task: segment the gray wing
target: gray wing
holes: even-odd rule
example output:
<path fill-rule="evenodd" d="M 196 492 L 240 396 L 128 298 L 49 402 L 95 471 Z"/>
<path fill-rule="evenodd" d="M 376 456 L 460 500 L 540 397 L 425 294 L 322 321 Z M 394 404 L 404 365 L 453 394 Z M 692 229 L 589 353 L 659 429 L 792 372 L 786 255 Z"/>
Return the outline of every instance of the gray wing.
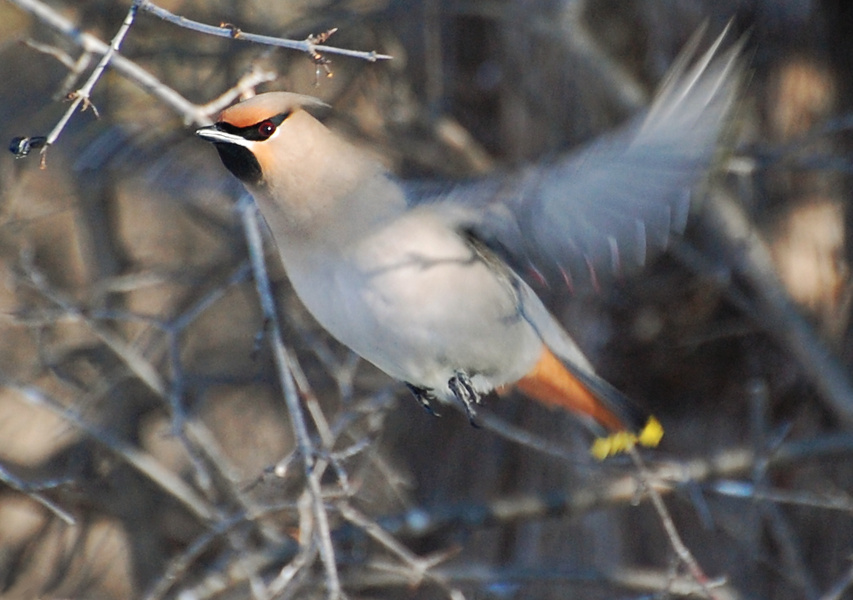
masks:
<path fill-rule="evenodd" d="M 713 161 L 723 127 L 737 94 L 741 77 L 740 42 L 721 52 L 723 33 L 706 53 L 694 60 L 698 35 L 680 56 L 647 112 L 624 128 L 594 141 L 583 149 L 545 165 L 536 165 L 518 173 L 451 185 L 429 191 L 413 188 L 411 196 L 418 202 L 431 201 L 455 226 L 467 230 L 505 257 L 521 274 L 563 281 L 571 287 L 586 285 L 643 265 L 648 257 L 666 247 L 671 234 L 683 231 L 690 205 L 691 190 Z"/>

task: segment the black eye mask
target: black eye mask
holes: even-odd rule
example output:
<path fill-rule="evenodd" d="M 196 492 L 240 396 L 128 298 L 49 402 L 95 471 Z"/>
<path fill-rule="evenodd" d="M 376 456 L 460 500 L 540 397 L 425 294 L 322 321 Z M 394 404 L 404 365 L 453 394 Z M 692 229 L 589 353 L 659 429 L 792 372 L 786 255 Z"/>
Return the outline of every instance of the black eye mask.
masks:
<path fill-rule="evenodd" d="M 249 141 L 265 141 L 275 132 L 277 127 L 292 113 L 287 112 L 275 116 L 255 124 L 243 127 L 237 127 L 224 121 L 216 122 L 215 127 L 224 132 L 241 137 Z"/>

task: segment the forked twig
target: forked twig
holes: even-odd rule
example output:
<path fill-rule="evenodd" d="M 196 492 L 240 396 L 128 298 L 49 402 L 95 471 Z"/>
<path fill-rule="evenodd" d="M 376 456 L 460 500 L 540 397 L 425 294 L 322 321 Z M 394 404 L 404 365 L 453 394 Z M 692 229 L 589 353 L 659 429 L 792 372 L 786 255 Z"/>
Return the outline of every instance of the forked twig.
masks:
<path fill-rule="evenodd" d="M 173 14 L 147 0 L 134 0 L 121 26 L 109 45 L 86 33 L 63 16 L 38 0 L 8 0 L 13 4 L 28 12 L 81 47 L 85 53 L 102 54 L 101 59 L 83 86 L 67 95 L 72 103 L 48 135 L 15 137 L 9 148 L 20 159 L 35 150 L 40 150 L 40 166 L 45 169 L 47 149 L 55 143 L 72 116 L 82 104 L 84 109 L 91 108 L 97 117 L 97 110 L 91 102 L 91 93 L 107 66 L 111 66 L 179 113 L 187 124 L 208 125 L 213 106 L 196 106 L 133 62 L 121 56 L 118 51 L 140 9 L 167 21 L 189 29 L 221 37 L 235 38 L 261 44 L 291 49 L 307 53 L 319 68 L 328 69 L 328 60 L 323 54 L 337 54 L 373 62 L 393 58 L 373 51 L 369 52 L 344 49 L 321 44 L 336 30 L 310 36 L 302 41 L 245 33 L 232 25 L 225 24 L 219 27 L 199 23 Z M 268 73 L 255 72 L 235 87 L 240 90 L 271 79 Z M 36 45 L 35 49 L 55 56 L 65 63 L 71 60 L 42 45 Z M 87 57 L 77 63 L 75 70 L 88 61 Z"/>
<path fill-rule="evenodd" d="M 91 102 L 91 92 L 113 57 L 118 51 L 133 23 L 139 7 L 140 0 L 134 0 L 122 24 L 97 65 L 82 87 L 68 95 L 72 101 L 70 106 L 45 139 L 40 151 L 40 167 L 45 169 L 46 154 L 47 150 L 58 138 L 72 116 L 82 103 L 84 110 L 91 107 L 95 115 L 99 116 L 97 110 Z"/>
<path fill-rule="evenodd" d="M 671 546 L 679 559 L 687 568 L 690 574 L 703 591 L 706 597 L 717 600 L 711 589 L 713 583 L 704 572 L 698 562 L 683 541 L 667 508 L 660 493 L 652 483 L 652 477 L 636 447 L 632 446 L 627 451 L 635 465 L 643 482 L 647 482 L 644 490 L 648 495 L 666 533 Z"/>
<path fill-rule="evenodd" d="M 335 30 L 316 35 L 312 35 L 303 40 L 294 40 L 244 32 L 233 24 L 225 23 L 218 26 L 214 26 L 188 19 L 174 14 L 156 5 L 148 0 L 140 0 L 140 9 L 150 13 L 166 21 L 184 28 L 219 37 L 229 38 L 305 52 L 316 62 L 321 53 L 341 55 L 365 60 L 372 62 L 392 59 L 390 55 L 381 54 L 374 51 L 356 51 L 322 44 Z"/>
<path fill-rule="evenodd" d="M 0 482 L 25 495 L 40 504 L 69 525 L 76 525 L 76 519 L 67 511 L 41 493 L 44 490 L 54 488 L 67 482 L 63 481 L 54 481 L 35 484 L 31 482 L 25 481 L 15 475 L 0 462 Z"/>
<path fill-rule="evenodd" d="M 325 569 L 327 580 L 327 597 L 331 600 L 337 600 L 342 597 L 342 593 L 326 510 L 319 478 L 323 471 L 315 466 L 316 451 L 308 429 L 291 367 L 293 360 L 284 344 L 270 283 L 265 266 L 263 248 L 257 209 L 250 196 L 246 193 L 238 204 L 249 252 L 258 293 L 267 328 L 267 332 L 273 348 L 275 362 L 299 452 L 302 459 L 312 505 L 318 549 Z"/>

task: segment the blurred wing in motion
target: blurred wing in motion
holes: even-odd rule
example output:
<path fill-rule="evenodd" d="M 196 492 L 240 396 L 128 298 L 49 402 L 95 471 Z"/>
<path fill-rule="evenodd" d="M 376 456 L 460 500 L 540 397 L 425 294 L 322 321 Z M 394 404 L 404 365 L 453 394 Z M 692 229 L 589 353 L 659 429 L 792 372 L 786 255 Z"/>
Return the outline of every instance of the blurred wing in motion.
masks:
<path fill-rule="evenodd" d="M 700 31 L 676 61 L 649 110 L 624 128 L 596 140 L 583 149 L 545 165 L 536 165 L 517 173 L 428 190 L 412 186 L 413 203 L 432 202 L 459 228 L 468 231 L 504 256 L 523 275 L 536 274 L 553 283 L 563 281 L 571 288 L 591 285 L 596 288 L 599 281 L 644 265 L 648 257 L 665 248 L 671 234 L 683 231 L 690 205 L 691 188 L 714 161 L 718 140 L 739 89 L 742 40 L 720 53 L 725 31 L 704 54 L 694 61 Z"/>

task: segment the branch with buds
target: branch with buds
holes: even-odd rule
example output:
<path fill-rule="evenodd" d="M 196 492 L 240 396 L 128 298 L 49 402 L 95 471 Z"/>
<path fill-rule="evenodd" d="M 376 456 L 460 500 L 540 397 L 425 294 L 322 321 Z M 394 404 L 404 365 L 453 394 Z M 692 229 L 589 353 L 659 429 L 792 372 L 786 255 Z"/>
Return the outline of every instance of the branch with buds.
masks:
<path fill-rule="evenodd" d="M 38 0 L 9 0 L 81 47 L 84 56 L 76 61 L 60 50 L 41 44 L 29 44 L 32 48 L 58 59 L 69 68 L 70 74 L 65 84 L 69 90 L 94 55 L 101 55 L 98 64 L 80 88 L 63 94 L 71 104 L 47 136 L 16 137 L 11 142 L 9 149 L 19 159 L 39 150 L 41 168 L 45 168 L 46 152 L 56 141 L 78 108 L 91 108 L 97 118 L 98 112 L 91 101 L 91 93 L 109 65 L 120 73 L 154 95 L 183 117 L 187 124 L 205 125 L 211 122 L 210 116 L 262 82 L 273 80 L 276 74 L 258 69 L 251 70 L 229 91 L 206 105 L 193 104 L 132 61 L 120 56 L 119 50 L 140 10 L 185 28 L 213 35 L 306 52 L 317 68 L 318 80 L 321 70 L 331 77 L 327 54 L 337 54 L 375 62 L 392 57 L 374 52 L 353 51 L 324 45 L 337 28 L 297 41 L 246 33 L 230 23 L 214 27 L 179 17 L 145 0 L 134 0 L 121 26 L 109 44 L 79 30 L 77 26 Z M 305 495 L 310 505 L 310 517 L 304 521 L 313 525 L 304 532 L 314 543 L 306 545 L 306 552 L 317 552 L 325 568 L 328 598 L 336 599 L 343 597 L 321 479 L 327 462 L 336 467 L 334 460 L 316 458 L 320 453 L 313 440 L 300 404 L 299 393 L 305 394 L 307 386 L 294 360 L 285 348 L 275 316 L 273 296 L 264 270 L 260 230 L 253 208 L 244 203 L 242 213 L 259 292 L 268 321 L 281 383 L 308 485 Z M 210 521 L 213 511 L 206 502 L 178 479 L 159 469 L 150 470 L 151 461 L 137 461 L 131 463 L 178 498 L 203 521 Z M 166 386 L 147 365 L 105 333 L 115 350 L 130 364 L 139 368 L 132 369 L 159 396 L 168 397 Z M 65 520 L 71 520 L 59 507 L 0 467 L 0 481 L 26 493 Z M 180 434 L 184 436 L 187 425 L 179 406 L 174 405 L 172 418 Z M 314 410 L 312 414 L 317 429 L 321 433 L 329 429 Z M 126 457 L 137 457 L 136 453 L 120 447 L 119 452 Z M 307 553 L 300 564 L 311 564 Z M 107 439 L 101 432 L 93 432 L 97 437 Z M 335 440 L 325 440 L 331 447 Z M 73 414 L 62 412 L 66 419 Z"/>
<path fill-rule="evenodd" d="M 223 23 L 218 26 L 213 26 L 188 19 L 174 14 L 154 4 L 148 0 L 138 0 L 139 9 L 152 14 L 166 21 L 184 28 L 210 35 L 235 39 L 304 52 L 310 55 L 314 60 L 323 53 L 341 55 L 373 62 L 391 59 L 390 55 L 381 54 L 374 51 L 359 51 L 323 45 L 337 30 L 337 27 L 320 34 L 310 35 L 304 40 L 294 40 L 245 32 L 235 25 L 230 23 Z"/>
<path fill-rule="evenodd" d="M 51 132 L 45 136 L 20 136 L 12 139 L 9 148 L 16 158 L 23 158 L 39 149 L 41 169 L 46 167 L 46 151 L 57 140 L 73 114 L 82 106 L 82 111 L 91 108 L 97 118 L 98 112 L 91 100 L 91 92 L 109 65 L 113 68 L 159 98 L 181 115 L 188 124 L 204 125 L 210 122 L 211 107 L 222 107 L 222 102 L 214 101 L 204 106 L 193 104 L 140 67 L 119 54 L 120 47 L 139 11 L 144 11 L 175 25 L 201 33 L 304 52 L 309 56 L 317 68 L 318 80 L 321 69 L 329 78 L 332 73 L 329 66 L 331 62 L 325 55 L 336 54 L 373 62 L 393 58 L 375 51 L 359 51 L 329 46 L 324 44 L 338 29 L 334 28 L 322 33 L 308 36 L 305 40 L 294 40 L 244 32 L 235 25 L 228 23 L 212 26 L 176 15 L 147 0 L 134 0 L 120 28 L 110 43 L 106 44 L 89 34 L 82 33 L 78 27 L 60 14 L 38 0 L 8 0 L 13 4 L 28 12 L 84 49 L 86 54 L 101 54 L 102 58 L 82 87 L 65 95 L 71 104 Z M 55 49 L 30 44 L 37 50 L 56 56 L 64 62 Z M 272 79 L 274 75 L 252 78 L 253 86 Z M 229 102 L 236 96 L 229 91 L 222 96 Z M 248 86 L 242 79 L 235 88 L 243 90 Z"/>

